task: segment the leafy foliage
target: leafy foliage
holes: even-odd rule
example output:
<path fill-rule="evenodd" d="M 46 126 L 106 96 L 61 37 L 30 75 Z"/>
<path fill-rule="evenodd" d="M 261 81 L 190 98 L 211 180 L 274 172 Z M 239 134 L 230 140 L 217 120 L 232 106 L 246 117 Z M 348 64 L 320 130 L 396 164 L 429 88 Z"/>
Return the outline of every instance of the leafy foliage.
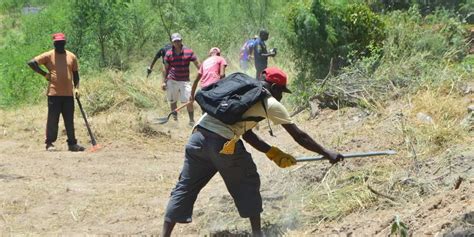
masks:
<path fill-rule="evenodd" d="M 424 15 L 431 14 L 437 10 L 442 9 L 446 9 L 452 11 L 458 11 L 463 12 L 463 10 L 467 5 L 472 4 L 467 0 L 452 0 L 448 1 L 442 0 L 432 0 L 428 1 L 424 0 L 409 0 L 411 1 L 401 0 L 368 0 L 364 1 L 374 10 L 378 12 L 384 12 L 400 10 L 407 10 L 415 6 L 420 10 L 418 11 Z"/>
<path fill-rule="evenodd" d="M 51 48 L 50 34 L 60 31 L 66 33 L 68 40 L 67 48 L 79 57 L 82 79 L 104 73 L 108 69 L 124 71 L 130 70 L 137 63 L 143 64 L 144 59 L 151 60 L 157 49 L 169 41 L 169 33 L 180 32 L 184 38 L 184 44 L 194 49 L 201 60 L 207 56 L 208 49 L 215 46 L 220 47 L 230 66 L 238 64 L 238 50 L 243 42 L 262 28 L 267 28 L 271 34 L 268 44 L 279 49 L 279 56 L 271 59 L 270 63 L 284 68 L 291 76 L 294 89 L 298 92 L 293 95 L 293 102 L 305 102 L 314 95 L 329 92 L 329 97 L 345 99 L 332 87 L 320 85 L 330 70 L 331 59 L 334 72 L 343 77 L 329 80 L 333 82 L 344 80 L 353 85 L 374 80 L 368 90 L 380 88 L 380 84 L 392 83 L 403 88 L 411 87 L 410 82 L 420 86 L 434 72 L 430 66 L 439 67 L 439 57 L 444 62 L 459 62 L 465 56 L 463 30 L 456 13 L 446 10 L 437 11 L 424 17 L 419 8 L 412 8 L 408 11 L 395 11 L 387 15 L 377 14 L 371 10 L 373 1 L 353 0 L 324 1 L 318 0 L 285 1 L 281 0 L 238 0 L 234 2 L 194 0 L 173 1 L 153 0 L 86 0 L 82 1 L 38 0 L 25 0 L 17 1 L 5 0 L 0 3 L 1 20 L 0 33 L 0 106 L 7 106 L 36 101 L 40 98 L 46 83 L 24 64 L 31 58 Z M 469 4 L 459 1 L 452 6 L 460 11 Z M 21 11 L 24 6 L 37 7 L 38 13 Z M 355 104 L 369 105 L 375 97 L 362 102 L 358 100 Z M 390 67 L 398 70 L 385 75 Z"/>
<path fill-rule="evenodd" d="M 440 10 L 424 17 L 416 6 L 406 11 L 395 11 L 381 17 L 381 25 L 384 30 L 374 31 L 376 24 L 372 24 L 372 31 L 366 32 L 356 27 L 351 27 L 352 31 L 367 35 L 372 32 L 374 40 L 360 40 L 364 37 L 350 38 L 352 34 L 348 34 L 350 39 L 344 47 L 353 47 L 354 49 L 346 55 L 344 67 L 338 70 L 335 75 L 328 74 L 322 81 L 323 74 L 313 71 L 319 66 L 320 70 L 325 70 L 321 65 L 327 66 L 326 73 L 329 67 L 330 60 L 314 53 L 305 55 L 306 61 L 295 56 L 295 60 L 299 60 L 298 77 L 292 85 L 296 90 L 303 91 L 299 96 L 293 97 L 293 101 L 304 106 L 309 100 L 318 99 L 321 105 L 336 109 L 341 106 L 359 106 L 373 108 L 380 106 L 387 97 L 400 96 L 405 93 L 412 93 L 424 87 L 458 83 L 468 78 L 469 71 L 457 64 L 466 57 L 467 47 L 465 40 L 466 34 L 458 17 L 450 11 Z M 331 20 L 337 27 L 346 26 L 341 21 L 355 22 L 354 18 L 337 16 L 336 19 L 344 19 L 340 21 Z M 296 42 L 301 51 L 306 47 L 302 37 Z M 335 34 L 339 43 L 347 30 L 339 35 Z M 294 19 L 298 14 L 289 14 L 288 20 Z M 332 52 L 347 52 L 340 47 Z M 362 11 L 355 6 L 348 11 Z M 323 43 L 322 47 L 327 48 L 332 45 Z M 298 38 L 299 31 L 295 31 L 294 38 Z M 341 14 L 341 16 L 356 16 L 352 14 Z M 367 17 L 359 17 L 363 21 L 367 22 Z M 320 59 L 306 60 L 312 57 Z M 340 61 L 335 60 L 336 67 Z M 361 14 L 365 16 L 372 13 Z M 319 50 L 320 53 L 328 51 Z M 341 7 L 336 5 L 334 9 Z M 311 65 L 314 61 L 317 65 Z M 377 38 L 379 36 L 385 39 Z"/>
<path fill-rule="evenodd" d="M 72 25 L 71 36 L 71 40 L 72 50 L 82 57 L 87 59 L 86 62 L 89 68 L 95 69 L 103 67 L 111 67 L 123 70 L 127 69 L 131 60 L 130 56 L 139 51 L 149 40 L 153 40 L 157 38 L 156 30 L 152 30 L 152 24 L 157 22 L 150 21 L 147 16 L 154 14 L 151 10 L 139 2 L 133 2 L 122 0 L 110 1 L 106 1 L 84 0 L 86 1 L 76 1 L 72 4 L 71 8 L 73 12 L 69 15 L 69 19 Z M 162 29 L 159 33 L 164 34 Z"/>
<path fill-rule="evenodd" d="M 20 103 L 37 101 L 40 96 L 46 83 L 41 77 L 33 77 L 26 63 L 28 61 L 38 54 L 47 50 L 47 45 L 51 45 L 51 33 L 64 30 L 67 23 L 65 16 L 65 9 L 55 5 L 52 7 L 42 9 L 38 14 L 22 14 L 15 13 L 11 16 L 19 18 L 18 22 L 12 24 L 13 28 L 6 29 L 5 45 L 1 47 L 0 54 L 0 106 L 16 105 Z M 48 25 L 43 23 L 48 21 Z"/>
<path fill-rule="evenodd" d="M 80 64 L 80 73 L 84 75 L 102 73 L 104 69 L 129 70 L 133 64 L 142 61 L 145 55 L 151 60 L 157 50 L 169 41 L 169 35 L 174 32 L 180 32 L 184 38 L 184 44 L 194 49 L 201 59 L 205 57 L 210 47 L 217 46 L 221 48 L 229 63 L 235 63 L 241 42 L 253 35 L 262 27 L 272 28 L 270 19 L 275 19 L 281 8 L 286 5 L 286 1 L 280 0 L 269 1 L 249 0 L 241 0 L 237 3 L 214 0 L 208 1 L 200 0 L 196 1 L 128 0 L 86 0 L 82 1 L 38 0 L 26 0 L 16 1 L 6 0 L 0 2 L 1 21 L 0 34 L 1 50 L 0 55 L 1 69 L 0 82 L 1 92 L 0 103 L 4 106 L 36 101 L 46 84 L 38 82 L 38 77 L 24 64 L 33 57 L 52 48 L 50 37 L 53 32 L 64 32 L 68 39 L 67 48 L 78 56 Z M 32 6 L 40 12 L 22 12 L 22 7 Z M 289 47 L 274 45 L 282 49 Z M 280 45 L 287 44 L 280 39 Z"/>
<path fill-rule="evenodd" d="M 318 90 L 316 82 L 321 80 L 327 75 L 330 70 L 331 61 L 333 61 L 336 68 L 340 68 L 346 65 L 353 60 L 357 60 L 364 56 L 368 56 L 377 50 L 369 50 L 371 47 L 376 49 L 381 47 L 381 43 L 385 36 L 385 27 L 381 17 L 372 12 L 368 7 L 360 4 L 338 5 L 325 5 L 323 1 L 315 0 L 310 6 L 306 3 L 295 4 L 286 16 L 292 32 L 286 36 L 290 45 L 296 49 L 293 58 L 298 66 L 299 64 L 297 77 L 293 85 L 299 91 L 310 91 L 300 98 L 304 100 L 308 99 L 305 95 L 313 94 L 312 91 Z"/>

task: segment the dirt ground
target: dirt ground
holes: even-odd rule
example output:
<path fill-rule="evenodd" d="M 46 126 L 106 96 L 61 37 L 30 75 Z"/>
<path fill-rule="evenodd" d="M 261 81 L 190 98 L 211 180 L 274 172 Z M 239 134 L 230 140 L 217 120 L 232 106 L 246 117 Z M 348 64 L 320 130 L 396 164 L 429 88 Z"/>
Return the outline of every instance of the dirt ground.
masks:
<path fill-rule="evenodd" d="M 98 142 L 103 148 L 96 152 L 73 153 L 67 151 L 64 134 L 60 134 L 57 144 L 59 151 L 46 153 L 43 142 L 45 108 L 2 113 L 0 131 L 0 235 L 16 234 L 41 235 L 59 234 L 64 235 L 90 234 L 97 235 L 159 235 L 169 194 L 177 179 L 183 160 L 183 147 L 191 130 L 186 124 L 187 119 L 182 114 L 179 122 L 171 121 L 163 126 L 146 123 L 151 116 L 145 115 L 145 124 L 140 129 L 148 136 L 128 137 L 119 135 L 121 131 L 131 131 L 134 124 L 122 129 L 113 121 L 102 116 L 103 128 L 99 128 L 99 119 L 92 123 L 99 137 Z M 329 166 L 327 162 L 299 164 L 288 169 L 279 169 L 263 155 L 246 146 L 253 154 L 261 176 L 264 211 L 262 217 L 268 236 L 388 236 L 395 214 L 408 225 L 413 236 L 440 236 L 444 234 L 465 233 L 457 236 L 472 236 L 474 232 L 474 181 L 473 166 L 474 150 L 471 143 L 455 146 L 456 161 L 445 167 L 432 162 L 437 158 L 422 160 L 418 179 L 433 180 L 429 195 L 391 200 L 374 194 L 376 204 L 352 213 L 344 217 L 309 225 L 299 219 L 303 200 L 290 199 L 290 195 L 307 183 L 299 181 L 315 179 L 314 185 L 320 185 Z M 350 109 L 345 112 L 325 110 L 314 120 L 307 120 L 308 114 L 302 113 L 294 118 L 302 128 L 323 144 L 335 144 L 340 152 L 378 150 L 384 150 L 400 147 L 400 138 L 391 135 L 390 117 L 382 118 L 367 115 L 363 110 Z M 229 236 L 245 234 L 249 227 L 247 222 L 239 217 L 221 178 L 217 174 L 202 191 L 195 205 L 193 224 L 177 225 L 174 232 L 175 236 L 201 236 L 219 233 Z M 280 127 L 273 127 L 277 137 L 269 137 L 265 125 L 257 132 L 270 143 L 299 156 L 310 155 L 301 148 Z M 336 170 L 341 173 L 360 168 L 370 163 L 383 165 L 385 161 L 393 165 L 408 154 L 400 151 L 396 156 L 385 159 L 372 158 L 362 161 L 348 160 Z M 86 146 L 87 135 L 79 117 L 75 117 L 79 140 Z M 453 190 L 453 185 L 458 177 L 464 177 L 459 189 Z M 358 132 L 364 126 L 368 127 L 363 134 Z M 378 132 L 383 127 L 386 131 Z"/>

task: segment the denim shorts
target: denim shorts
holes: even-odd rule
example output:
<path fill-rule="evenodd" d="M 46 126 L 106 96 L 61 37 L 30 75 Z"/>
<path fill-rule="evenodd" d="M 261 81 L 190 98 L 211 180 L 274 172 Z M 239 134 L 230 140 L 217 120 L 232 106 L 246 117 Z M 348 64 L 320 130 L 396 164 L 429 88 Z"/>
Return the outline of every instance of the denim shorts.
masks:
<path fill-rule="evenodd" d="M 236 144 L 235 153 L 232 155 L 224 155 L 219 153 L 223 146 L 228 140 L 214 133 L 199 127 L 197 127 L 191 136 L 185 148 L 185 157 L 184 164 L 178 182 L 172 191 L 165 215 L 165 221 L 183 223 L 188 223 L 192 221 L 193 206 L 200 191 L 218 171 L 221 175 L 229 192 L 233 198 L 239 213 L 241 217 L 245 218 L 258 215 L 263 211 L 262 206 L 262 201 L 260 193 L 260 178 L 250 153 L 246 151 L 242 141 L 240 139 Z"/>

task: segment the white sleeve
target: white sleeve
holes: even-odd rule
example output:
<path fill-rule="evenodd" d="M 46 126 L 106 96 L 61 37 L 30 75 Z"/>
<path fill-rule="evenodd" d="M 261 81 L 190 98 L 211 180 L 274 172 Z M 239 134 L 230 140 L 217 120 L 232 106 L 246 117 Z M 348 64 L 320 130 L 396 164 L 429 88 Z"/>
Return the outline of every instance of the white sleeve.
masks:
<path fill-rule="evenodd" d="M 287 110 L 280 102 L 273 98 L 271 98 L 270 100 L 269 98 L 267 105 L 268 105 L 267 110 L 267 116 L 269 120 L 273 122 L 273 124 L 277 125 L 282 124 L 293 124 L 293 122 Z"/>

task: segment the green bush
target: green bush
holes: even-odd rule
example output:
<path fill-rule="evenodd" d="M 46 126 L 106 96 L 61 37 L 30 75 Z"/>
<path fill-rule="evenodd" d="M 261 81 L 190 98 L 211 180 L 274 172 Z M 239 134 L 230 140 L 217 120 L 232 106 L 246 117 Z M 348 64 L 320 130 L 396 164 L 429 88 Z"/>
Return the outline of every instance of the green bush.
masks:
<path fill-rule="evenodd" d="M 64 29 L 67 22 L 65 15 L 65 10 L 55 3 L 50 5 L 55 7 L 45 8 L 35 14 L 15 14 L 9 15 L 11 21 L 17 22 L 13 27 L 1 30 L 6 35 L 4 45 L 0 51 L 0 105 L 2 107 L 27 103 L 35 102 L 44 95 L 45 89 L 47 83 L 44 79 L 33 72 L 26 64 L 32 58 L 48 50 L 52 49 L 51 34 L 55 32 L 63 31 L 68 32 Z"/>
<path fill-rule="evenodd" d="M 291 75 L 296 74 L 292 87 L 298 92 L 293 95 L 295 102 L 305 101 L 316 94 L 325 93 L 329 86 L 321 87 L 321 81 L 328 73 L 331 58 L 335 69 L 344 76 L 329 81 L 345 80 L 351 85 L 372 80 L 388 82 L 404 87 L 411 87 L 411 83 L 420 84 L 433 75 L 432 65 L 443 69 L 442 63 L 461 61 L 465 54 L 461 24 L 456 14 L 446 11 L 439 11 L 424 18 L 417 7 L 407 12 L 396 11 L 386 15 L 378 15 L 371 11 L 362 0 L 315 1 L 253 0 L 221 1 L 217 0 L 171 1 L 149 0 L 86 0 L 82 1 L 38 0 L 26 0 L 16 1 L 6 0 L 0 2 L 1 21 L 0 32 L 0 105 L 5 106 L 38 101 L 44 93 L 45 81 L 29 69 L 25 63 L 33 57 L 52 48 L 50 34 L 60 31 L 66 33 L 68 40 L 67 48 L 78 56 L 83 80 L 102 74 L 110 68 L 126 71 L 140 66 L 144 68 L 152 59 L 157 50 L 169 41 L 169 33 L 180 32 L 184 38 L 184 44 L 194 49 L 201 61 L 206 58 L 209 48 L 216 46 L 220 47 L 230 66 L 238 65 L 239 48 L 245 40 L 257 33 L 260 28 L 266 28 L 270 31 L 269 47 L 277 47 L 280 53 L 269 61 L 269 65 L 277 65 L 284 68 Z M 140 90 L 131 92 L 137 106 L 149 107 L 153 104 L 140 100 Z M 38 14 L 21 14 L 22 6 L 39 6 L 41 10 Z M 330 96 L 341 98 L 333 89 Z M 106 110 L 110 101 L 98 110 Z M 389 69 L 400 70 L 385 75 Z M 236 69 L 229 67 L 229 71 Z"/>
<path fill-rule="evenodd" d="M 287 2 L 282 0 L 267 1 L 240 0 L 236 3 L 216 0 L 207 1 L 201 0 L 194 1 L 124 0 L 78 0 L 70 1 L 48 0 L 26 0 L 16 1 L 6 0 L 0 2 L 1 19 L 0 36 L 1 47 L 0 58 L 2 69 L 0 85 L 2 89 L 0 103 L 5 106 L 32 101 L 29 95 L 35 94 L 40 95 L 45 85 L 29 78 L 38 77 L 24 65 L 32 57 L 52 48 L 50 37 L 52 33 L 61 31 L 65 33 L 68 39 L 67 49 L 76 54 L 79 59 L 81 76 L 87 80 L 89 74 L 103 73 L 102 69 L 111 68 L 125 71 L 130 69 L 134 64 L 141 63 L 145 60 L 149 63 L 158 49 L 169 42 L 169 33 L 180 32 L 184 38 L 184 44 L 194 49 L 201 60 L 207 57 L 208 49 L 214 46 L 220 47 L 230 64 L 237 65 L 238 59 L 238 49 L 245 40 L 257 33 L 260 28 L 265 27 L 276 30 L 272 33 L 272 40 L 278 38 L 277 28 L 272 28 L 273 24 L 272 19 L 278 19 L 277 15 Z M 22 7 L 26 5 L 42 9 L 38 14 L 22 15 Z M 271 46 L 279 48 L 281 55 L 286 53 L 280 49 L 287 49 L 285 41 L 278 40 Z M 15 86 L 19 83 L 32 83 L 27 85 Z M 13 60 L 9 58 L 14 54 L 17 58 Z M 7 50 L 2 49 L 9 46 Z"/>
<path fill-rule="evenodd" d="M 354 62 L 340 71 L 338 75 L 331 78 L 323 89 L 313 85 L 314 90 L 305 92 L 312 97 L 327 101 L 332 101 L 339 105 L 362 106 L 372 108 L 383 105 L 387 98 L 398 97 L 408 93 L 414 93 L 423 88 L 438 87 L 448 84 L 457 89 L 456 84 L 469 78 L 470 69 L 459 63 L 465 56 L 468 49 L 464 42 L 465 34 L 458 19 L 452 16 L 450 12 L 442 10 L 424 18 L 415 7 L 408 12 L 394 11 L 385 17 L 387 33 L 386 38 L 383 42 L 383 47 L 372 49 L 379 52 Z"/>
<path fill-rule="evenodd" d="M 358 60 L 362 57 L 370 57 L 371 53 L 378 52 L 385 35 L 385 27 L 381 17 L 372 12 L 368 7 L 360 4 L 338 5 L 325 5 L 325 3 L 319 0 L 314 0 L 311 5 L 303 2 L 298 4 L 294 4 L 287 14 L 287 20 L 289 24 L 291 32 L 286 35 L 289 43 L 293 48 L 295 53 L 292 58 L 298 66 L 297 71 L 297 77 L 293 84 L 295 90 L 304 92 L 301 96 L 297 97 L 297 101 L 306 101 L 310 95 L 319 90 L 317 82 L 322 80 L 328 74 L 330 65 L 332 60 L 335 69 L 343 67 L 352 61 Z"/>

